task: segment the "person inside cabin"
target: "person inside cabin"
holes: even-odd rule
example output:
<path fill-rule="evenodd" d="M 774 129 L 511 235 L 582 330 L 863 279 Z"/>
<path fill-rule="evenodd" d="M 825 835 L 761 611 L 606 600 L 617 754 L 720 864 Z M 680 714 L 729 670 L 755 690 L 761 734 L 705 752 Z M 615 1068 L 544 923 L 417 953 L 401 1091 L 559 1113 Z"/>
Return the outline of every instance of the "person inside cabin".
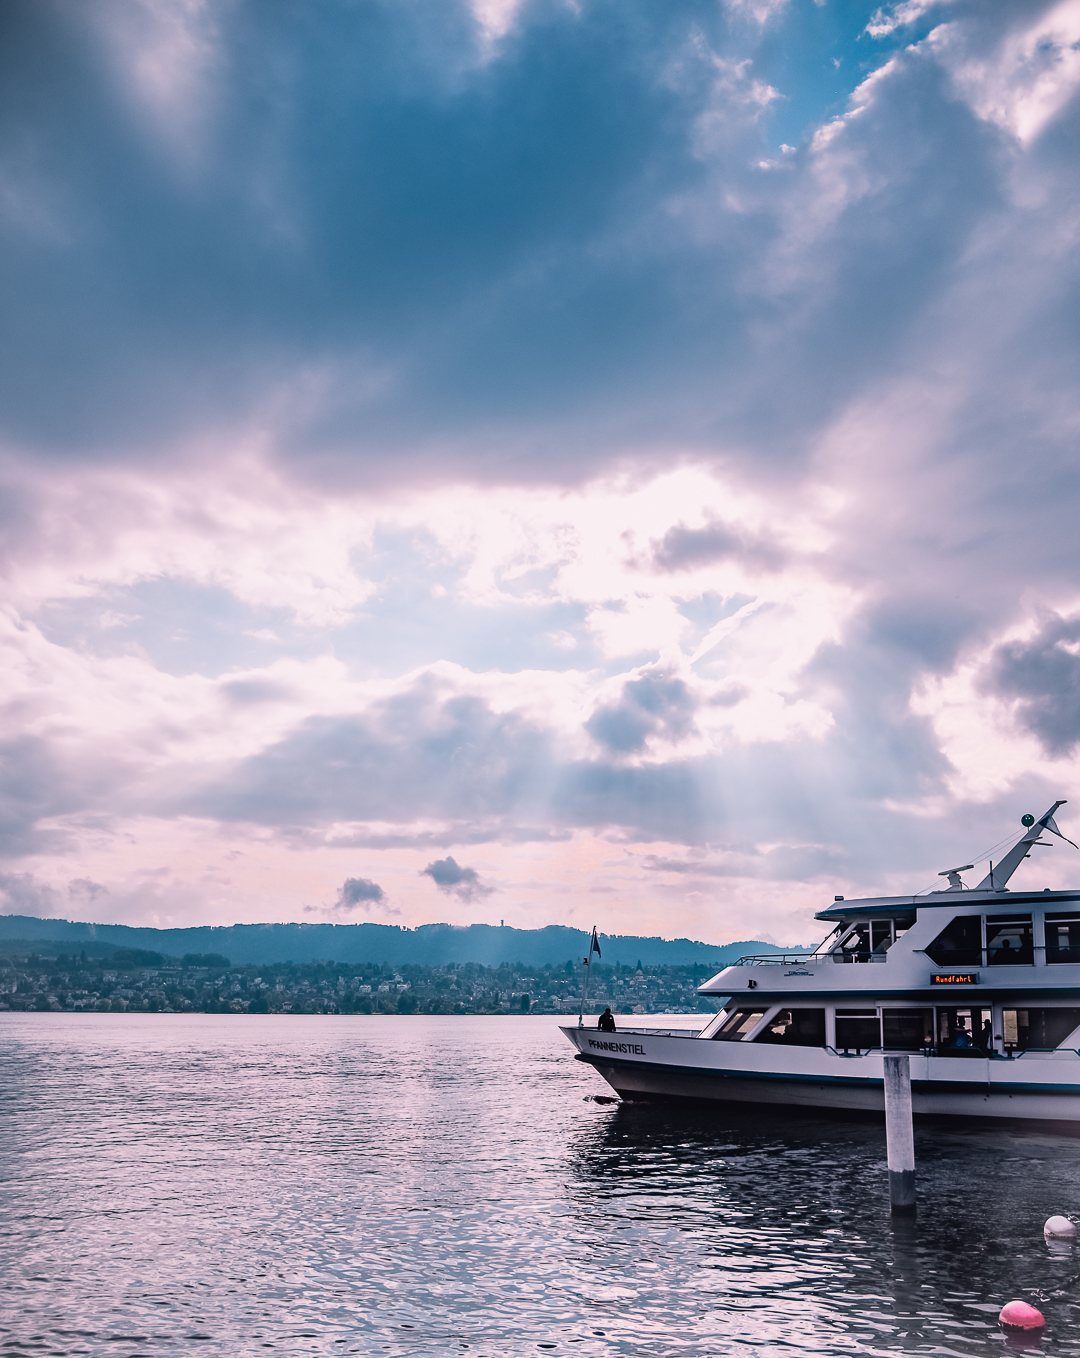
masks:
<path fill-rule="evenodd" d="M 955 1049 L 962 1050 L 971 1049 L 973 1045 L 971 1037 L 965 1027 L 965 1019 L 961 1016 L 957 1016 L 956 1025 L 950 1045 Z"/>
<path fill-rule="evenodd" d="M 599 1016 L 597 1026 L 600 1031 L 612 1033 L 616 1032 L 616 1026 L 614 1017 L 609 1007 L 606 1007 L 602 1014 Z"/>
<path fill-rule="evenodd" d="M 992 1023 L 987 1019 L 983 1024 L 979 1044 L 980 1048 L 989 1056 L 992 1048 Z"/>
<path fill-rule="evenodd" d="M 869 924 L 857 924 L 852 931 L 841 944 L 841 953 L 845 960 L 859 962 L 867 961 L 871 954 L 871 945 Z"/>

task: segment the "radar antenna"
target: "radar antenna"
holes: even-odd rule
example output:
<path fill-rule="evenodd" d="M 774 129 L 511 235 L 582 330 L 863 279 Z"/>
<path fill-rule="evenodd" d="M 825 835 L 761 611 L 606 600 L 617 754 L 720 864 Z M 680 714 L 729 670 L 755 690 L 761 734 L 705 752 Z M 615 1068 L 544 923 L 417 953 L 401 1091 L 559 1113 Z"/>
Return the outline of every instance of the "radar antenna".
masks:
<path fill-rule="evenodd" d="M 973 863 L 941 872 L 937 875 L 948 878 L 949 884 L 947 891 L 961 891 L 965 889 L 959 874 L 974 867 Z"/>

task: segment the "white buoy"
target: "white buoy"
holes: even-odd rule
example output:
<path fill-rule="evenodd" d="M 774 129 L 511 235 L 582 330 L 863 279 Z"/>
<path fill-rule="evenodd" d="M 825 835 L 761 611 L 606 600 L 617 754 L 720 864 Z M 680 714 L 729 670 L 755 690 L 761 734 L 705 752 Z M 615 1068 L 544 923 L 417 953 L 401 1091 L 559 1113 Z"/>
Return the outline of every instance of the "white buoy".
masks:
<path fill-rule="evenodd" d="M 1044 1223 L 1044 1236 L 1054 1238 L 1075 1238 L 1077 1234 L 1076 1224 L 1064 1216 L 1056 1215 L 1051 1217 Z"/>

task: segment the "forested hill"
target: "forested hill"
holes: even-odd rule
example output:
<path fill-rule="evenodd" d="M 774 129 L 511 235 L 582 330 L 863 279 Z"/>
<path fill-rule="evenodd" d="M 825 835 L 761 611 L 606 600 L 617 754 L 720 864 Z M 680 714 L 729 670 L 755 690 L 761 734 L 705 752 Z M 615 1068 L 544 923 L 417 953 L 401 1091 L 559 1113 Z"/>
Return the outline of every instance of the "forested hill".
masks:
<path fill-rule="evenodd" d="M 588 932 L 558 925 L 532 930 L 477 924 L 466 926 L 431 924 L 411 928 L 373 923 L 341 924 L 268 924 L 162 929 L 8 915 L 0 917 L 0 944 L 34 942 L 48 946 L 94 945 L 149 950 L 177 958 L 196 953 L 225 955 L 233 964 L 324 961 L 432 965 L 473 962 L 490 966 L 518 962 L 531 966 L 558 965 L 582 959 L 588 946 Z M 604 963 L 678 966 L 698 964 L 719 968 L 747 953 L 769 953 L 783 950 L 754 940 L 719 946 L 691 940 L 600 934 Z"/>

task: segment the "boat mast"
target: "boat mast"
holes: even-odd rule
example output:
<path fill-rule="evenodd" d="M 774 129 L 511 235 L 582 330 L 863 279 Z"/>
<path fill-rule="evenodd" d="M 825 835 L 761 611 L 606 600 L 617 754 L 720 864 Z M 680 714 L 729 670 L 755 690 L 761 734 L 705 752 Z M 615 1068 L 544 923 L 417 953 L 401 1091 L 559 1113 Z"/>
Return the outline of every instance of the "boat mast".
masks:
<path fill-rule="evenodd" d="M 1054 820 L 1054 814 L 1060 806 L 1066 804 L 1066 799 L 1056 801 L 1043 816 L 1034 822 L 1022 837 L 999 864 L 979 883 L 975 890 L 982 891 L 997 891 L 1003 889 L 1018 866 L 1028 855 L 1033 844 L 1037 843 L 1045 829 L 1072 844 L 1058 829 Z"/>

